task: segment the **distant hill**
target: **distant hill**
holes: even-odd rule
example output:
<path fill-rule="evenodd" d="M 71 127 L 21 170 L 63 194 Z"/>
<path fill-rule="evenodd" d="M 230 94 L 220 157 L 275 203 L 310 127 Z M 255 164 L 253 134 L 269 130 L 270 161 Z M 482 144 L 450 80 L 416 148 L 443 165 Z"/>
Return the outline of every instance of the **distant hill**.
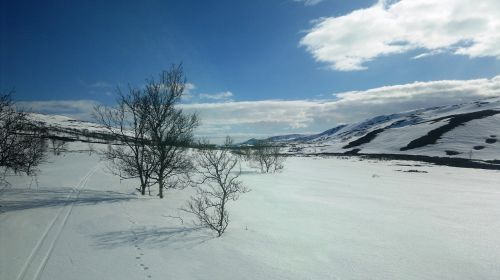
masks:
<path fill-rule="evenodd" d="M 278 143 L 287 146 L 287 152 L 295 154 L 344 153 L 381 154 L 394 154 L 445 157 L 490 160 L 500 160 L 500 97 L 495 97 L 474 102 L 427 108 L 385 115 L 378 116 L 359 122 L 351 124 L 343 124 L 318 134 L 291 137 L 290 135 L 276 136 L 261 140 Z M 244 143 L 250 144 L 260 140 L 252 139 Z"/>
<path fill-rule="evenodd" d="M 102 126 L 96 123 L 77 120 L 65 116 L 57 115 L 50 115 L 34 113 L 30 113 L 28 116 L 38 127 L 46 129 L 49 138 L 56 138 L 68 141 L 98 142 L 107 142 L 111 140 L 114 140 L 111 134 Z"/>

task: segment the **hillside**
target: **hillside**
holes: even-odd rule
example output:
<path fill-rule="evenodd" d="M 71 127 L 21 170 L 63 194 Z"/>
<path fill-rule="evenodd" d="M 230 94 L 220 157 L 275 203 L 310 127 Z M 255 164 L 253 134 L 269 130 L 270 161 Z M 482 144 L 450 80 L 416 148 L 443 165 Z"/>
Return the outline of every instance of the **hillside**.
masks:
<path fill-rule="evenodd" d="M 113 140 L 112 137 L 106 129 L 100 125 L 96 123 L 86 121 L 76 120 L 65 116 L 57 115 L 50 115 L 34 113 L 30 113 L 28 117 L 37 124 L 38 127 L 46 129 L 49 138 L 58 138 L 70 142 L 75 141 L 104 143 Z"/>
<path fill-rule="evenodd" d="M 265 140 L 286 145 L 288 153 L 297 154 L 342 153 L 383 154 L 395 154 L 491 160 L 500 160 L 500 97 L 495 97 L 474 102 L 421 109 L 387 115 L 377 116 L 357 123 L 340 125 L 321 133 L 289 139 L 290 138 L 276 136 Z"/>

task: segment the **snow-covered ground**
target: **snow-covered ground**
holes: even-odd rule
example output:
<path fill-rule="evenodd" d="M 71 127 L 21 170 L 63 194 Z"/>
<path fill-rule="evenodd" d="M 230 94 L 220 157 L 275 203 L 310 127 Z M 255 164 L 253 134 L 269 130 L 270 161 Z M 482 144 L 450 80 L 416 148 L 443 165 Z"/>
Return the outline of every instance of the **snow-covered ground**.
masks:
<path fill-rule="evenodd" d="M 500 279 L 500 171 L 465 169 L 429 165 L 415 162 L 377 161 L 332 158 L 294 157 L 288 159 L 283 172 L 278 174 L 260 174 L 250 169 L 244 169 L 243 182 L 253 190 L 230 205 L 231 223 L 222 238 L 215 238 L 210 231 L 191 226 L 191 216 L 178 210 L 192 194 L 192 189 L 169 191 L 163 201 L 155 197 L 139 197 L 134 191 L 135 181 L 121 181 L 107 172 L 104 163 L 99 162 L 99 156 L 82 153 L 68 153 L 63 156 L 55 157 L 41 167 L 38 185 L 23 177 L 9 177 L 12 187 L 0 191 L 0 279 L 229 279 Z M 416 170 L 429 172 L 402 172 Z"/>

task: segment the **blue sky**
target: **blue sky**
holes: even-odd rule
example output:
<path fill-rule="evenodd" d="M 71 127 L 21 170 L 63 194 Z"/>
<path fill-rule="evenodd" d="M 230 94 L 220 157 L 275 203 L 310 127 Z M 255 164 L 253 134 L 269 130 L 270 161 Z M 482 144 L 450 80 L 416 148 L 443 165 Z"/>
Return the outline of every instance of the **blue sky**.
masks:
<path fill-rule="evenodd" d="M 330 128 L 341 122 L 357 120 L 386 109 L 376 109 L 368 102 L 355 113 L 347 109 L 349 117 L 341 110 L 327 110 L 332 114 L 320 120 L 309 115 L 297 123 L 276 120 L 276 111 L 286 115 L 314 114 L 294 103 L 342 101 L 346 93 L 356 91 L 359 96 L 367 96 L 381 88 L 389 86 L 394 90 L 416 82 L 427 82 L 428 89 L 440 82 L 457 83 L 480 80 L 491 86 L 500 71 L 499 23 L 500 7 L 497 0 L 442 0 L 365 1 L 308 0 L 197 1 L 1 1 L 0 88 L 4 90 L 16 88 L 15 98 L 35 110 L 52 113 L 68 112 L 75 117 L 85 118 L 93 103 L 113 104 L 115 86 L 141 85 L 145 79 L 160 72 L 172 63 L 183 62 L 189 85 L 188 109 L 201 112 L 206 118 L 201 134 L 212 136 L 216 134 L 234 134 L 241 137 L 297 132 L 308 133 Z M 431 104 L 449 103 L 498 94 L 495 90 L 485 95 L 481 87 L 473 93 L 464 94 L 432 92 L 424 101 L 403 102 L 408 97 L 402 96 L 396 104 L 388 102 L 387 108 L 396 111 Z M 264 116 L 257 121 L 223 122 L 237 115 L 240 110 L 258 110 Z M 296 102 L 277 108 L 263 106 L 274 100 Z M 204 109 L 230 107 L 233 115 Z"/>

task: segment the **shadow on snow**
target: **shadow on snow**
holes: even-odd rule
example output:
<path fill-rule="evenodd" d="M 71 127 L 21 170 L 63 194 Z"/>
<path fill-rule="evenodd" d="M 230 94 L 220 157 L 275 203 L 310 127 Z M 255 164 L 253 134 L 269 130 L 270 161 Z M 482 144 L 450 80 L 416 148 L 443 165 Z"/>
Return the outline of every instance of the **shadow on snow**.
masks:
<path fill-rule="evenodd" d="M 154 248 L 169 246 L 179 249 L 184 248 L 191 248 L 203 243 L 216 237 L 208 233 L 204 227 L 136 227 L 128 230 L 118 231 L 113 231 L 101 234 L 93 235 L 94 241 L 94 245 L 102 249 L 110 249 L 125 246 L 131 246 L 133 245 L 137 247 Z"/>
<path fill-rule="evenodd" d="M 114 203 L 128 200 L 137 199 L 136 195 L 109 191 L 83 190 L 77 195 L 73 189 L 63 188 L 65 189 L 46 189 L 42 190 L 26 189 L 10 189 L 4 190 L 0 196 L 0 213 L 37 208 L 63 206 L 71 204 L 82 205 L 105 203 Z"/>

